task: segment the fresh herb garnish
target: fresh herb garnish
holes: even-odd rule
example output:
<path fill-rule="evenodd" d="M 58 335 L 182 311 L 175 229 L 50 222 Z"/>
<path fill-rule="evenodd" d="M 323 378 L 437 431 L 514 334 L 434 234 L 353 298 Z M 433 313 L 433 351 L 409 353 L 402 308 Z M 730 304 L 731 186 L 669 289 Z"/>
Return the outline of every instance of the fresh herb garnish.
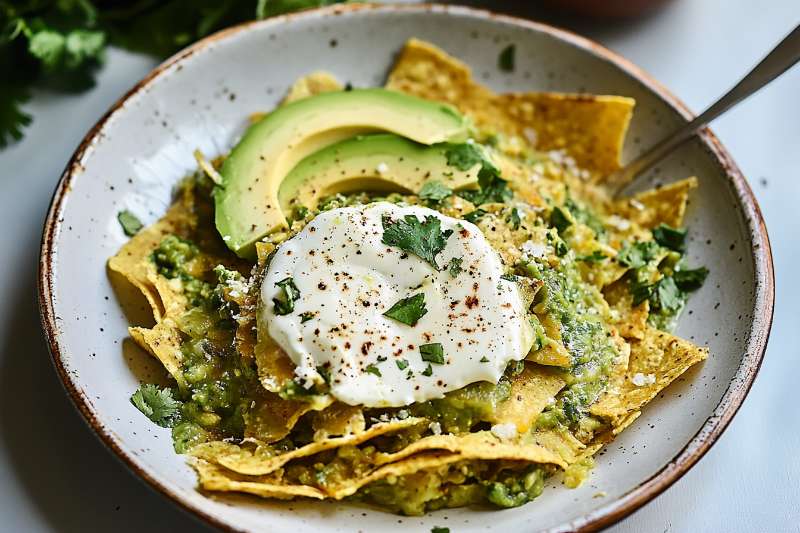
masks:
<path fill-rule="evenodd" d="M 331 373 L 330 369 L 324 366 L 321 365 L 316 367 L 316 371 L 324 381 L 325 383 L 330 384 L 331 377 Z"/>
<path fill-rule="evenodd" d="M 485 210 L 479 208 L 463 215 L 463 219 L 475 224 L 486 214 Z"/>
<path fill-rule="evenodd" d="M 172 427 L 178 420 L 180 416 L 180 412 L 181 402 L 173 398 L 171 389 L 168 388 L 160 389 L 155 385 L 151 384 L 144 384 L 131 396 L 130 400 L 133 405 L 153 422 L 162 427 Z"/>
<path fill-rule="evenodd" d="M 316 312 L 308 311 L 298 314 L 301 318 L 301 323 L 304 323 L 310 320 L 315 316 L 316 316 Z"/>
<path fill-rule="evenodd" d="M 489 361 L 489 359 L 485 356 L 483 356 L 480 360 L 479 362 L 484 363 L 490 362 Z"/>
<path fill-rule="evenodd" d="M 599 250 L 594 250 L 591 254 L 580 256 L 576 258 L 576 260 L 590 263 L 594 263 L 602 261 L 609 257 Z"/>
<path fill-rule="evenodd" d="M 573 224 L 572 220 L 567 211 L 559 207 L 554 207 L 551 212 L 550 219 L 550 226 L 555 227 L 559 234 L 561 234 Z"/>
<path fill-rule="evenodd" d="M 481 167 L 478 173 L 479 190 L 465 190 L 457 192 L 460 196 L 477 205 L 493 202 L 506 202 L 511 198 L 512 192 L 508 187 L 506 181 L 501 178 L 499 169 L 492 164 L 475 143 L 451 144 L 445 152 L 448 165 L 454 166 L 460 170 L 465 171 L 480 163 Z"/>
<path fill-rule="evenodd" d="M 423 293 L 419 293 L 412 296 L 402 299 L 397 302 L 382 315 L 412 327 L 416 325 L 419 319 L 427 313 Z"/>
<path fill-rule="evenodd" d="M 502 71 L 510 72 L 514 70 L 515 66 L 515 53 L 516 49 L 513 43 L 502 50 L 498 57 L 498 66 Z"/>
<path fill-rule="evenodd" d="M 423 344 L 419 346 L 419 350 L 422 360 L 427 362 L 439 364 L 444 364 L 445 361 L 443 347 L 441 343 L 431 343 L 429 344 Z"/>
<path fill-rule="evenodd" d="M 398 359 L 396 360 L 395 361 L 398 368 L 398 369 L 403 370 L 407 368 L 409 364 L 407 360 L 403 359 Z"/>
<path fill-rule="evenodd" d="M 273 298 L 274 308 L 275 315 L 285 315 L 289 314 L 294 310 L 295 302 L 299 298 L 300 293 L 291 277 L 288 277 L 274 284 L 280 289 L 279 295 Z"/>
<path fill-rule="evenodd" d="M 507 220 L 511 225 L 514 230 L 519 229 L 522 221 L 523 215 L 522 211 L 519 208 L 515 207 L 511 209 L 511 210 L 508 216 Z"/>
<path fill-rule="evenodd" d="M 458 257 L 454 257 L 449 261 L 447 269 L 451 277 L 456 278 L 463 270 L 462 266 L 461 266 L 463 262 L 463 258 Z"/>
<path fill-rule="evenodd" d="M 435 526 L 431 528 L 431 533 L 450 533 L 450 528 L 446 527 Z"/>
<path fill-rule="evenodd" d="M 420 198 L 431 203 L 438 203 L 452 195 L 452 190 L 438 180 L 430 180 L 423 184 L 418 194 Z"/>
<path fill-rule="evenodd" d="M 659 244 L 667 248 L 681 253 L 685 251 L 685 241 L 687 233 L 686 229 L 677 229 L 663 223 L 652 230 L 654 240 Z"/>
<path fill-rule="evenodd" d="M 376 365 L 372 364 L 369 364 L 365 369 L 366 372 L 375 375 L 379 377 L 383 377 L 380 371 Z"/>
<path fill-rule="evenodd" d="M 708 269 L 704 267 L 701 267 L 696 269 L 678 270 L 674 271 L 672 275 L 676 285 L 680 290 L 690 292 L 699 289 L 702 285 L 709 273 Z"/>
<path fill-rule="evenodd" d="M 636 269 L 644 266 L 658 255 L 659 247 L 656 242 L 650 241 L 634 243 L 626 246 L 617 254 L 616 259 L 620 264 Z"/>
<path fill-rule="evenodd" d="M 307 207 L 300 205 L 294 207 L 292 211 L 292 219 L 295 221 L 300 221 L 304 220 L 310 211 Z"/>
<path fill-rule="evenodd" d="M 503 274 L 499 277 L 503 280 L 511 282 L 517 282 L 518 280 L 517 276 L 513 274 Z"/>
<path fill-rule="evenodd" d="M 382 239 L 383 243 L 392 246 L 396 246 L 405 251 L 416 255 L 427 262 L 437 270 L 439 270 L 436 260 L 436 255 L 444 249 L 448 237 L 452 234 L 452 230 L 441 231 L 441 220 L 434 216 L 426 216 L 423 222 L 414 215 L 405 215 L 402 220 L 392 221 L 388 216 L 384 216 L 382 221 L 384 232 Z"/>
<path fill-rule="evenodd" d="M 132 236 L 138 233 L 143 227 L 142 222 L 131 212 L 127 210 L 123 210 L 118 213 L 117 218 L 126 236 Z"/>
<path fill-rule="evenodd" d="M 433 372 L 431 364 L 428 364 L 426 368 L 421 373 L 421 375 L 428 377 L 432 375 Z"/>

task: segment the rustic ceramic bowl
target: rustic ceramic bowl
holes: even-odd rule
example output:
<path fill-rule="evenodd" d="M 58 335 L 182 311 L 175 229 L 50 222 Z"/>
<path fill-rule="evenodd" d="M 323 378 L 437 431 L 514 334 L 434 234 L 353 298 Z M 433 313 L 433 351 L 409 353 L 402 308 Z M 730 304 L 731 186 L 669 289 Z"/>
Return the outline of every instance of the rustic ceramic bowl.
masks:
<path fill-rule="evenodd" d="M 42 319 L 55 365 L 69 394 L 95 432 L 126 464 L 160 492 L 212 524 L 231 530 L 308 531 L 429 531 L 432 525 L 445 525 L 459 533 L 478 530 L 516 531 L 597 529 L 620 519 L 660 493 L 689 469 L 708 450 L 736 413 L 755 377 L 765 349 L 773 311 L 773 275 L 769 242 L 757 204 L 743 176 L 715 137 L 707 130 L 652 171 L 651 183 L 698 175 L 701 187 L 693 194 L 687 221 L 691 229 L 689 254 L 692 264 L 709 266 L 711 274 L 703 289 L 692 296 L 677 333 L 710 348 L 710 358 L 669 387 L 620 438 L 599 455 L 591 479 L 578 490 L 567 490 L 556 478 L 537 501 L 516 509 L 497 511 L 470 509 L 441 510 L 424 517 L 406 518 L 347 503 L 268 502 L 241 496 L 209 496 L 196 491 L 194 474 L 172 450 L 168 430 L 155 427 L 130 404 L 129 397 L 143 379 L 155 379 L 164 373 L 126 339 L 129 320 L 143 321 L 142 302 L 127 295 L 125 285 L 109 278 L 104 263 L 126 240 L 115 218 L 119 210 L 128 208 L 149 224 L 165 212 L 173 185 L 196 166 L 191 152 L 197 147 L 210 157 L 227 152 L 241 133 L 249 113 L 273 107 L 293 80 L 316 69 L 326 69 L 357 86 L 379 86 L 400 47 L 412 35 L 433 42 L 472 65 L 477 78 L 497 91 L 554 90 L 634 96 L 637 106 L 625 148 L 627 159 L 689 119 L 692 113 L 640 69 L 605 49 L 578 36 L 540 24 L 459 7 L 398 5 L 377 7 L 351 6 L 322 9 L 235 27 L 201 41 L 161 65 L 119 101 L 88 134 L 65 169 L 44 227 L 40 279 Z M 511 42 L 517 46 L 517 68 L 512 74 L 497 70 L 497 55 Z"/>

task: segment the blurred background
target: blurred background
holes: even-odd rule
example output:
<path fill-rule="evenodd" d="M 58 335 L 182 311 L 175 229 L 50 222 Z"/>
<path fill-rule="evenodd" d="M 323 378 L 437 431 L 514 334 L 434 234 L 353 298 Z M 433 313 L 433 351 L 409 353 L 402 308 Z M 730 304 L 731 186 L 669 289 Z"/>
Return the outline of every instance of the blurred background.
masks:
<path fill-rule="evenodd" d="M 0 0 L 0 221 L 0 402 L 0 531 L 148 531 L 205 530 L 203 526 L 161 498 L 124 469 L 90 432 L 64 393 L 53 370 L 40 329 L 36 296 L 36 274 L 42 221 L 63 166 L 87 130 L 109 106 L 168 54 L 228 24 L 326 2 L 302 0 L 132 0 Z M 800 353 L 800 284 L 795 273 L 800 256 L 797 216 L 800 188 L 797 170 L 800 159 L 800 66 L 712 125 L 748 178 L 764 212 L 773 247 L 777 281 L 775 320 L 766 359 L 749 397 L 726 433 L 698 465 L 658 499 L 611 529 L 615 532 L 686 531 L 800 531 L 800 412 L 792 402 Z M 647 70 L 697 112 L 716 99 L 800 21 L 799 0 L 608 0 L 486 1 L 467 0 L 457 2 L 550 23 L 593 38 Z"/>

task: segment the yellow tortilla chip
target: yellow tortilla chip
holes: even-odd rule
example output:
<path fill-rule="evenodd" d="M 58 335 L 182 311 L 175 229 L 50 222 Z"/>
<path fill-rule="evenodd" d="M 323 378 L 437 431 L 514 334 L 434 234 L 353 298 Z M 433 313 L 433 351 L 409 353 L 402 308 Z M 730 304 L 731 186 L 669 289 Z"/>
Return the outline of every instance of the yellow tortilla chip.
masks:
<path fill-rule="evenodd" d="M 244 415 L 245 427 L 245 436 L 269 443 L 277 441 L 287 436 L 291 431 L 301 416 L 313 410 L 315 406 L 309 402 L 293 400 L 283 400 L 276 394 L 266 391 L 259 391 L 258 397 L 254 399 L 255 405 Z"/>
<path fill-rule="evenodd" d="M 618 428 L 631 421 L 628 416 L 638 410 L 690 367 L 707 358 L 708 352 L 707 348 L 698 347 L 687 341 L 648 326 L 642 340 L 632 342 L 630 357 L 624 380 L 618 390 L 603 397 L 589 409 L 592 414 L 609 419 L 614 427 Z"/>
<path fill-rule="evenodd" d="M 623 338 L 640 340 L 644 338 L 649 314 L 649 301 L 646 300 L 637 306 L 633 306 L 633 297 L 629 288 L 628 279 L 620 279 L 603 289 L 603 294 L 612 311 L 613 324 L 618 328 L 619 333 Z"/>
<path fill-rule="evenodd" d="M 546 449 L 553 453 L 557 454 L 567 465 L 572 464 L 580 460 L 585 455 L 586 445 L 580 441 L 571 433 L 565 429 L 557 429 L 543 430 L 539 429 L 532 434 L 532 439 L 537 445 Z"/>
<path fill-rule="evenodd" d="M 515 424 L 520 434 L 526 433 L 531 427 L 550 400 L 564 387 L 565 381 L 561 377 L 539 365 L 533 364 L 526 364 L 525 369 L 519 374 L 511 378 L 511 390 L 509 399 L 499 404 L 493 416 L 493 423 L 511 423 Z"/>
<path fill-rule="evenodd" d="M 327 408 L 316 413 L 312 421 L 312 427 L 315 431 L 314 436 L 314 441 L 320 441 L 331 437 L 351 435 L 360 433 L 365 430 L 366 424 L 362 408 L 358 406 L 351 406 L 340 402 L 336 402 Z"/>
<path fill-rule="evenodd" d="M 698 186 L 697 178 L 691 177 L 662 187 L 639 193 L 631 198 L 618 201 L 613 208 L 615 212 L 644 228 L 652 229 L 662 223 L 678 228 L 682 226 L 685 213 L 689 198 L 689 192 Z"/>
<path fill-rule="evenodd" d="M 547 338 L 545 344 L 540 349 L 531 351 L 527 356 L 526 360 L 542 365 L 562 367 L 569 367 L 572 363 L 572 358 L 561 339 L 561 324 L 556 318 L 548 314 L 543 316 L 537 315 L 544 329 Z"/>
<path fill-rule="evenodd" d="M 333 438 L 311 443 L 291 451 L 277 455 L 266 453 L 271 449 L 262 447 L 258 447 L 254 450 L 221 441 L 201 444 L 191 449 L 190 454 L 223 466 L 236 473 L 254 476 L 269 474 L 292 460 L 313 455 L 326 450 L 347 446 L 354 446 L 367 441 L 377 436 L 398 431 L 425 422 L 426 419 L 409 417 L 403 420 L 398 420 L 385 423 L 379 423 L 360 433 Z"/>
<path fill-rule="evenodd" d="M 342 90 L 342 86 L 338 80 L 330 73 L 323 71 L 317 71 L 300 78 L 292 85 L 282 103 L 285 104 L 325 92 L 336 91 Z"/>
<path fill-rule="evenodd" d="M 176 380 L 180 388 L 186 388 L 186 382 L 182 372 L 182 366 L 181 339 L 179 331 L 170 318 L 156 324 L 152 329 L 137 327 L 130 327 L 129 332 L 133 340 L 161 362 L 164 367 Z"/>
<path fill-rule="evenodd" d="M 322 499 L 326 497 L 325 493 L 316 488 L 304 485 L 295 485 L 281 484 L 279 478 L 273 481 L 259 480 L 249 480 L 242 478 L 238 478 L 228 471 L 219 466 L 204 460 L 195 458 L 190 463 L 197 473 L 200 486 L 205 490 L 223 492 L 243 492 L 266 498 L 285 499 L 293 499 L 297 497 L 305 497 L 317 499 Z"/>
<path fill-rule="evenodd" d="M 294 370 L 295 366 L 287 354 L 267 334 L 259 335 L 255 349 L 255 358 L 258 370 L 259 379 L 262 385 L 266 390 L 277 393 L 283 389 L 286 383 L 294 379 Z"/>
<path fill-rule="evenodd" d="M 428 99 L 450 103 L 472 118 L 479 127 L 494 132 L 525 139 L 532 148 L 539 150 L 563 150 L 574 159 L 579 166 L 598 175 L 603 175 L 619 168 L 621 148 L 635 101 L 626 97 L 546 93 L 527 93 L 496 95 L 473 80 L 469 67 L 431 44 L 412 38 L 406 44 L 388 77 L 386 87 Z"/>

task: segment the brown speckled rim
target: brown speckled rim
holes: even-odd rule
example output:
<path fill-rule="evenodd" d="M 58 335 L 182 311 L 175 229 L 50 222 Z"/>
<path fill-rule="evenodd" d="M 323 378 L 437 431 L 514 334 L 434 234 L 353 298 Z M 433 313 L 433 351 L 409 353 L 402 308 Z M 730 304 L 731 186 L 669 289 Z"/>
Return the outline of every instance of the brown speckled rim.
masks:
<path fill-rule="evenodd" d="M 99 422 L 94 407 L 65 368 L 59 343 L 59 330 L 54 308 L 54 283 L 53 260 L 62 221 L 62 208 L 74 178 L 82 169 L 81 162 L 98 139 L 110 118 L 121 109 L 130 97 L 145 90 L 155 79 L 168 74 L 175 65 L 212 44 L 253 28 L 273 27 L 295 20 L 321 20 L 350 13 L 366 11 L 388 14 L 434 12 L 497 22 L 546 34 L 575 46 L 612 64 L 636 80 L 688 121 L 694 116 L 686 106 L 643 70 L 597 43 L 567 31 L 536 22 L 467 7 L 431 4 L 361 5 L 355 4 L 317 9 L 234 26 L 201 40 L 162 63 L 124 95 L 88 132 L 67 165 L 55 190 L 43 229 L 38 284 L 41 319 L 54 365 L 66 390 L 85 419 L 104 443 L 132 470 L 159 492 L 187 511 L 221 529 L 239 531 L 236 527 L 183 498 L 141 466 L 134 454 L 124 448 L 118 437 Z M 752 243 L 755 278 L 755 313 L 743 360 L 735 376 L 713 413 L 683 449 L 656 473 L 619 498 L 577 519 L 554 528 L 549 532 L 594 531 L 609 526 L 632 513 L 676 482 L 708 451 L 726 428 L 742 404 L 757 374 L 763 359 L 772 322 L 774 303 L 774 276 L 771 250 L 768 235 L 758 204 L 744 176 L 714 134 L 706 127 L 698 136 L 702 144 L 726 175 L 741 205 Z"/>

